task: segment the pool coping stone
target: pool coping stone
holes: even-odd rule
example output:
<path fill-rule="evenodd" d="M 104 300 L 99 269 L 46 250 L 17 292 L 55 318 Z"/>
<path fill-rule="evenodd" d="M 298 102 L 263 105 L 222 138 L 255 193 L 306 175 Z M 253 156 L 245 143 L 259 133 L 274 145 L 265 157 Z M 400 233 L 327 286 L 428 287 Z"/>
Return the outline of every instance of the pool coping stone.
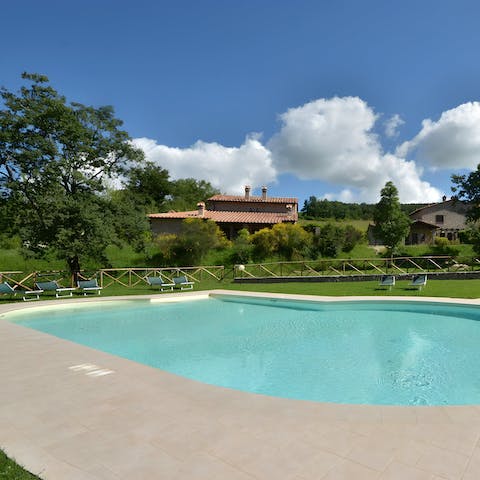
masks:
<path fill-rule="evenodd" d="M 82 303 L 131 300 L 175 301 L 206 297 L 211 294 L 316 301 L 347 301 L 392 300 L 457 303 L 480 305 L 479 299 L 444 299 L 424 297 L 326 297 L 214 290 L 135 296 L 58 299 L 33 303 L 13 303 L 0 305 L 0 448 L 29 470 L 46 480 L 65 479 L 99 480 L 126 479 L 249 479 L 324 480 L 341 478 L 392 480 L 397 478 L 440 480 L 468 480 L 480 478 L 480 405 L 426 407 L 357 405 L 337 404 L 277 398 L 208 385 L 64 340 L 5 321 L 5 314 L 17 310 Z"/>

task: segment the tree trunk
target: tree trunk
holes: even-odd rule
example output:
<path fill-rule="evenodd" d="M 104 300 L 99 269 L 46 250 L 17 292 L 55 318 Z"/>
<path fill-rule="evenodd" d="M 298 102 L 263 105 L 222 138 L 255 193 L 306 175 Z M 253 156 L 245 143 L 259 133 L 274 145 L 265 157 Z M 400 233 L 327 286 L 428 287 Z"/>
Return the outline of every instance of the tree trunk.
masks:
<path fill-rule="evenodd" d="M 72 282 L 72 286 L 76 286 L 79 275 L 80 269 L 79 257 L 76 254 L 75 256 L 67 258 L 67 263 L 71 274 Z"/>

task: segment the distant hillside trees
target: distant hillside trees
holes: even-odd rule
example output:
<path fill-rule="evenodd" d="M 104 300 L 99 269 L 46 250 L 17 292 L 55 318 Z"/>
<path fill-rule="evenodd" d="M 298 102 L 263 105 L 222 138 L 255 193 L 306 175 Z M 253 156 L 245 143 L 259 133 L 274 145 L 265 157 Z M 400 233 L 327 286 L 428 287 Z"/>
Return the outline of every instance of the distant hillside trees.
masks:
<path fill-rule="evenodd" d="M 345 203 L 338 201 L 333 201 L 325 199 L 318 199 L 314 196 L 310 196 L 304 203 L 301 213 L 304 219 L 325 219 L 348 220 L 372 220 L 375 209 L 375 204 L 358 203 Z M 404 213 L 408 214 L 420 207 L 425 206 L 425 204 L 402 204 L 401 209 Z"/>
<path fill-rule="evenodd" d="M 370 205 L 365 203 L 357 204 L 350 204 L 337 201 L 332 201 L 325 199 L 318 199 L 314 196 L 310 196 L 308 200 L 305 201 L 301 212 L 305 218 L 310 219 L 356 219 L 361 219 L 366 220 L 371 219 L 373 215 L 374 205 Z"/>

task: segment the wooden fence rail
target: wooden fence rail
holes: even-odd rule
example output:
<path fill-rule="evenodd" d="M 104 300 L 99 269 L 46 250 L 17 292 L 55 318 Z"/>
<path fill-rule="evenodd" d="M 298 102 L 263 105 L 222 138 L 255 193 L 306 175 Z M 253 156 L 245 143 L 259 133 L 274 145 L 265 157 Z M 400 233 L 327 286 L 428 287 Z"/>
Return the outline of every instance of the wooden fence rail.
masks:
<path fill-rule="evenodd" d="M 405 274 L 419 272 L 449 272 L 478 270 L 480 266 L 473 258 L 470 265 L 458 264 L 452 256 L 427 256 L 423 257 L 412 257 L 349 259 L 323 259 L 312 261 L 302 261 L 259 263 L 254 264 L 236 265 L 234 269 L 234 278 L 296 277 L 315 276 L 329 276 L 333 275 L 340 276 L 383 274 Z"/>
<path fill-rule="evenodd" d="M 244 278 L 263 278 L 337 276 L 396 274 L 406 274 L 418 272 L 439 272 L 480 271 L 480 263 L 479 259 L 473 259 L 466 265 L 457 263 L 452 256 L 427 256 L 425 257 L 413 257 L 349 259 L 338 259 L 307 261 L 277 262 L 237 265 L 227 268 L 219 266 L 175 267 L 112 268 L 89 272 L 79 272 L 79 278 L 86 279 L 97 278 L 100 285 L 105 288 L 115 284 L 121 285 L 128 288 L 147 283 L 147 276 L 161 276 L 170 283 L 174 277 L 185 276 L 191 281 L 200 282 L 207 278 L 218 280 Z M 7 271 L 0 273 L 0 282 L 8 282 L 19 290 L 31 290 L 37 280 L 56 280 L 64 286 L 72 285 L 73 281 L 70 274 L 63 271 L 43 271 L 35 272 Z"/>
<path fill-rule="evenodd" d="M 171 282 L 174 277 L 185 276 L 191 281 L 200 282 L 206 278 L 213 278 L 219 281 L 223 279 L 225 275 L 225 266 L 200 266 L 195 267 L 129 268 L 117 268 L 101 269 L 97 271 L 89 272 L 80 272 L 78 276 L 81 279 L 86 279 L 97 278 L 100 286 L 105 287 L 115 284 L 119 284 L 125 287 L 134 287 L 140 284 L 147 284 L 147 277 L 152 276 L 161 276 L 167 281 Z M 20 271 L 10 271 L 6 272 L 0 272 L 0 282 L 8 282 L 15 288 L 19 290 L 30 290 L 34 288 L 35 282 L 40 281 L 55 280 L 64 286 L 68 285 L 73 286 L 73 279 L 70 274 L 64 271 L 41 271 L 28 273 Z"/>
<path fill-rule="evenodd" d="M 113 284 L 117 283 L 127 287 L 133 287 L 139 284 L 147 283 L 147 277 L 152 276 L 162 276 L 166 281 L 171 282 L 174 277 L 185 276 L 189 281 L 200 282 L 205 278 L 213 278 L 219 281 L 223 279 L 225 274 L 225 266 L 199 266 L 197 267 L 170 267 L 148 268 L 120 268 L 102 269 L 98 272 L 100 286 L 107 287 Z"/>

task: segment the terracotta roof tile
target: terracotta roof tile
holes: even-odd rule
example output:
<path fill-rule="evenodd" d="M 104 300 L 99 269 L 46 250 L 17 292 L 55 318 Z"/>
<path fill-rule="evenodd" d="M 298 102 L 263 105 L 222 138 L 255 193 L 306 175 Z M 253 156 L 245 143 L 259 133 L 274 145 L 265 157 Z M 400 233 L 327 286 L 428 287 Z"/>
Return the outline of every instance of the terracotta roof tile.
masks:
<path fill-rule="evenodd" d="M 245 198 L 245 196 L 221 195 L 215 195 L 206 200 L 209 201 L 238 202 L 273 203 L 298 204 L 298 199 L 293 197 L 269 197 L 265 200 L 260 196 L 252 196 L 248 199 Z"/>
<path fill-rule="evenodd" d="M 197 218 L 211 219 L 219 223 L 248 223 L 271 224 L 286 222 L 296 222 L 298 218 L 297 214 L 261 212 L 246 212 L 224 211 L 213 211 L 205 210 L 203 216 L 199 215 L 197 210 L 193 211 L 149 214 L 148 217 L 152 219 L 156 218 L 161 219 L 174 219 Z"/>
<path fill-rule="evenodd" d="M 177 212 L 173 211 L 164 213 L 153 213 L 148 215 L 149 218 L 180 218 L 182 219 L 192 217 L 198 217 L 198 210 L 193 210 L 195 211 L 191 211 Z"/>

